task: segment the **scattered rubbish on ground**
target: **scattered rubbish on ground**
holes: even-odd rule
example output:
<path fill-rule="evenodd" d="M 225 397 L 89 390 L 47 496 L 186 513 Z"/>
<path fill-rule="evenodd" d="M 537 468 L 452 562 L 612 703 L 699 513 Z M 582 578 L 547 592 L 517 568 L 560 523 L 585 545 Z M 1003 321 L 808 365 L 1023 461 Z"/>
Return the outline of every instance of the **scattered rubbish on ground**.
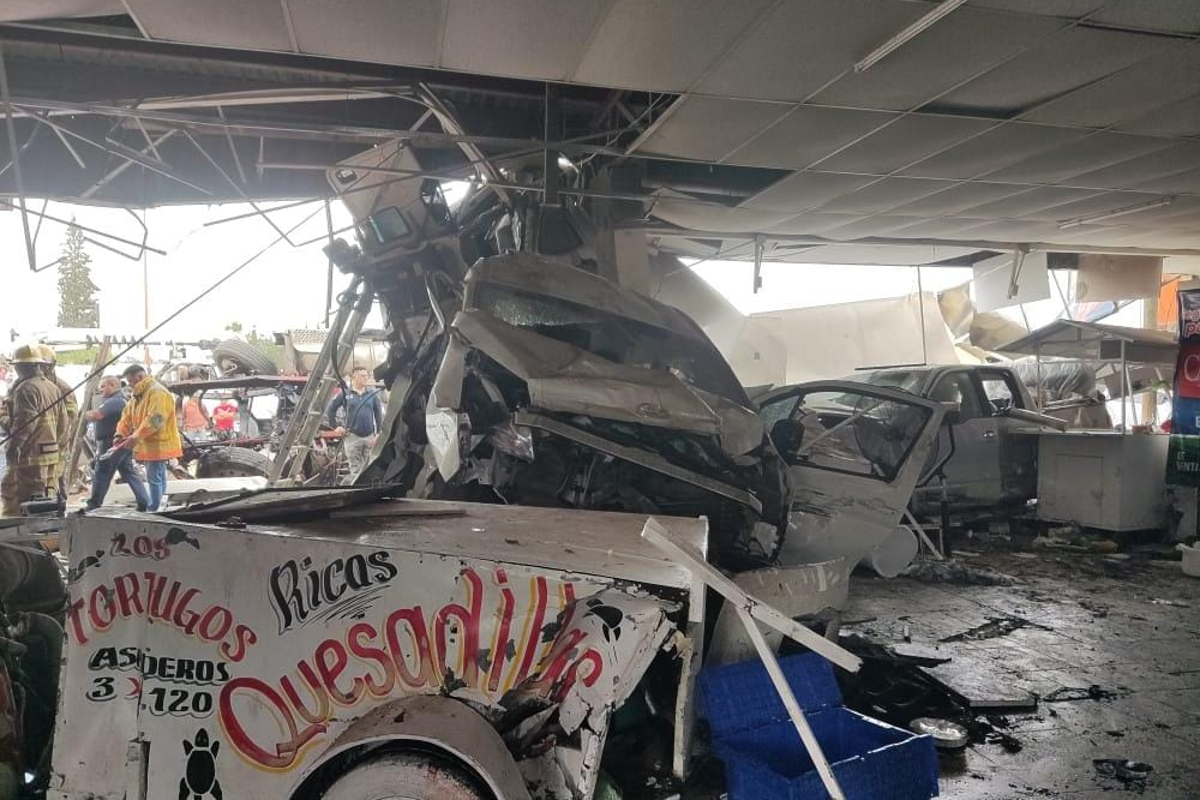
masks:
<path fill-rule="evenodd" d="M 1119 759 L 1093 759 L 1093 765 L 1097 773 L 1104 777 L 1118 780 L 1129 788 L 1139 792 L 1144 791 L 1146 782 L 1153 767 L 1148 763 Z"/>
<path fill-rule="evenodd" d="M 1099 618 L 1106 618 L 1109 613 L 1109 607 L 1098 602 L 1084 599 L 1077 602 L 1083 608 Z"/>
<path fill-rule="evenodd" d="M 963 632 L 942 638 L 938 641 L 943 643 L 992 639 L 1007 635 L 1019 629 L 1028 627 L 1043 630 L 1052 630 L 1045 626 L 1037 624 L 1021 617 L 1007 616 L 1006 617 L 990 618 L 988 622 Z"/>
<path fill-rule="evenodd" d="M 903 575 L 920 581 L 931 582 L 941 582 L 965 585 L 1013 585 L 1018 583 L 1017 579 L 994 570 L 969 566 L 958 561 L 947 560 L 943 561 L 917 561 L 904 570 Z"/>
<path fill-rule="evenodd" d="M 1104 688 L 1095 684 L 1085 687 L 1062 687 L 1047 694 L 1041 698 L 1043 702 L 1051 703 L 1062 702 L 1071 702 L 1085 700 L 1109 700 L 1121 697 L 1129 692 L 1122 686 L 1115 690 Z"/>
<path fill-rule="evenodd" d="M 1171 600 L 1169 599 L 1156 598 L 1151 600 L 1151 604 L 1159 605 L 1182 608 L 1190 608 L 1190 604 L 1184 602 Z"/>

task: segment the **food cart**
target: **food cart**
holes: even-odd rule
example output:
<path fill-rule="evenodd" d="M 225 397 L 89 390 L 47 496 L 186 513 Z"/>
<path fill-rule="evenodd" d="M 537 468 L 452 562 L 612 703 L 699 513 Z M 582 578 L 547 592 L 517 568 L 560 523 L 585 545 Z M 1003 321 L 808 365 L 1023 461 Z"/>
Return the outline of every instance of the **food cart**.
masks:
<path fill-rule="evenodd" d="M 1041 385 L 1048 365 L 1085 364 L 1094 370 L 1097 384 L 1103 384 L 1110 399 L 1121 399 L 1120 430 L 1029 430 L 1026 434 L 1038 436 L 1038 517 L 1042 522 L 1073 523 L 1092 528 L 1117 532 L 1157 528 L 1165 525 L 1168 505 L 1165 489 L 1168 435 L 1152 433 L 1130 433 L 1130 406 L 1133 395 L 1172 383 L 1178 343 L 1171 333 L 1060 319 L 1001 349 L 1008 353 L 1034 355 L 1038 387 L 1034 393 L 1041 407 L 1047 395 Z"/>
<path fill-rule="evenodd" d="M 273 490 L 196 507 L 172 518 L 115 510 L 71 519 L 64 542 L 70 564 L 66 654 L 49 797 L 61 800 L 196 798 L 368 798 L 379 780 L 451 797 L 590 797 L 598 779 L 612 712 L 637 690 L 671 723 L 669 771 L 681 777 L 686 767 L 693 679 L 703 647 L 704 592 L 689 570 L 641 539 L 644 515 L 427 501 L 378 501 L 351 507 L 346 499 L 371 490 Z M 658 518 L 677 540 L 705 553 L 708 524 L 702 519 Z M 655 695 L 642 681 L 652 672 Z"/>

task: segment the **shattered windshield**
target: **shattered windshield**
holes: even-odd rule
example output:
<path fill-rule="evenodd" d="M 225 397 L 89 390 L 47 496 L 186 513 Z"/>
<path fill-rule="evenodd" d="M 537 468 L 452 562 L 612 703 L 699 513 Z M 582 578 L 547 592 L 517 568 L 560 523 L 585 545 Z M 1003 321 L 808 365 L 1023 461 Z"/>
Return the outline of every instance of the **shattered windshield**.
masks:
<path fill-rule="evenodd" d="M 740 384 L 719 352 L 709 343 L 627 318 L 553 297 L 519 290 L 502 285 L 482 283 L 478 288 L 474 305 L 504 322 L 564 342 L 616 363 L 644 368 L 668 371 L 697 388 L 747 407 L 748 401 Z"/>
<path fill-rule="evenodd" d="M 879 387 L 897 389 L 914 394 L 920 394 L 925 382 L 927 373 L 923 371 L 913 370 L 878 370 L 867 372 L 857 373 L 847 379 Z"/>

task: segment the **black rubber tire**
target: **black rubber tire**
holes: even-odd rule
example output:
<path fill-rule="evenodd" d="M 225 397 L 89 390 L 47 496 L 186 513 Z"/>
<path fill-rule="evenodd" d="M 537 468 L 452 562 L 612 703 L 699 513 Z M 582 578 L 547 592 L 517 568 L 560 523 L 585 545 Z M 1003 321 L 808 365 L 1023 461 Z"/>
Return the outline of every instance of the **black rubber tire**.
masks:
<path fill-rule="evenodd" d="M 196 478 L 210 478 L 268 476 L 270 470 L 271 460 L 265 453 L 247 448 L 233 447 L 220 447 L 208 451 L 199 458 L 196 469 Z"/>
<path fill-rule="evenodd" d="M 266 353 L 243 341 L 233 339 L 220 342 L 213 350 L 213 360 L 221 369 L 223 375 L 250 374 L 272 375 L 278 373 L 278 367 Z"/>

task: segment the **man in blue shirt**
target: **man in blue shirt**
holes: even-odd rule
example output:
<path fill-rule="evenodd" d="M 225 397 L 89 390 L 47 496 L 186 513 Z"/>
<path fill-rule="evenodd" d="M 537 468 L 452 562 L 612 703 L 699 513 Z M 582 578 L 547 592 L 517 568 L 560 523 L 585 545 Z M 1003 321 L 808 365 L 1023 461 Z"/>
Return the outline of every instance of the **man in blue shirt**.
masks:
<path fill-rule="evenodd" d="M 352 370 L 349 390 L 333 398 L 326 409 L 326 418 L 329 425 L 335 429 L 333 434 L 342 436 L 343 447 L 349 466 L 349 475 L 344 483 L 351 484 L 366 465 L 377 434 L 381 428 L 383 415 L 379 389 L 367 390 L 368 371 L 365 367 L 357 366 Z M 338 426 L 336 413 L 344 409 L 344 426 Z"/>
<path fill-rule="evenodd" d="M 122 391 L 120 379 L 115 376 L 105 376 L 100 383 L 102 402 L 97 408 L 86 413 L 86 418 L 92 422 L 97 446 L 97 455 L 92 483 L 92 493 L 86 504 L 87 510 L 101 507 L 115 473 L 119 473 L 134 494 L 139 512 L 147 510 L 150 501 L 146 487 L 134 468 L 134 461 L 131 449 L 123 448 L 105 456 L 112 448 L 117 425 L 126 404 L 126 398 Z"/>

